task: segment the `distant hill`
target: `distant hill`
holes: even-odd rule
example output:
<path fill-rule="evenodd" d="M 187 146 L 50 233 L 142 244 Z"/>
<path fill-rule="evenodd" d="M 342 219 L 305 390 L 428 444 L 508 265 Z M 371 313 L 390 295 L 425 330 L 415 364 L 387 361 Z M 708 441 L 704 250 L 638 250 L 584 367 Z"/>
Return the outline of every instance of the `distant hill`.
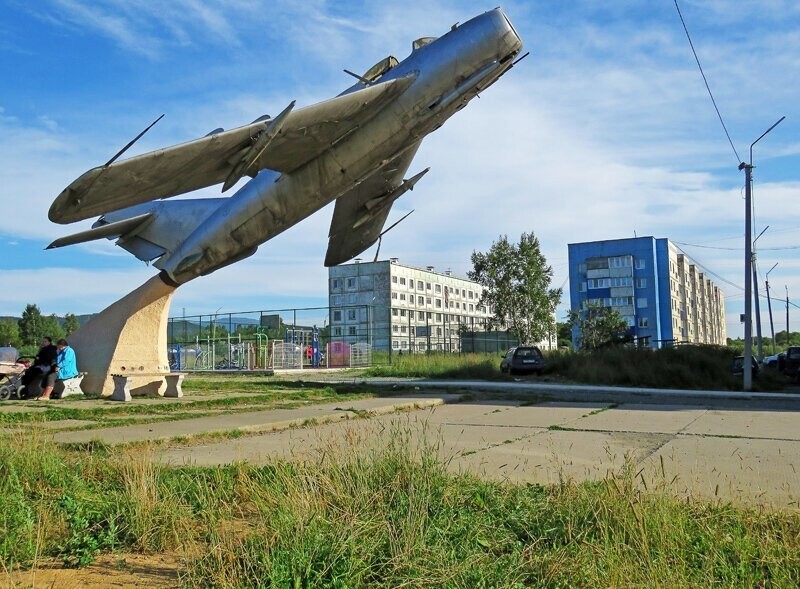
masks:
<path fill-rule="evenodd" d="M 87 314 L 83 315 L 76 315 L 80 326 L 84 325 L 90 319 L 95 315 L 93 314 Z M 21 317 L 15 316 L 0 316 L 0 320 L 5 319 L 10 319 L 16 321 L 20 321 Z M 56 318 L 62 326 L 65 320 L 63 316 L 56 316 Z M 42 315 L 50 316 L 46 314 Z"/>

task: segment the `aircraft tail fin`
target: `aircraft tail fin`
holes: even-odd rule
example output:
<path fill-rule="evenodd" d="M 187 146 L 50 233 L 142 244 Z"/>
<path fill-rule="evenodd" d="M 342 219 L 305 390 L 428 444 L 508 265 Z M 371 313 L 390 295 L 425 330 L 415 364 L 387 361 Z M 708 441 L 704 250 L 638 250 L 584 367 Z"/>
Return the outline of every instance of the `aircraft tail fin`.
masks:
<path fill-rule="evenodd" d="M 116 244 L 131 253 L 140 260 L 149 262 L 175 250 L 194 230 L 218 208 L 226 198 L 208 198 L 170 201 L 155 201 L 106 214 L 100 217 L 91 229 L 57 239 L 49 245 L 48 249 L 66 246 L 104 238 L 112 239 L 117 238 Z"/>

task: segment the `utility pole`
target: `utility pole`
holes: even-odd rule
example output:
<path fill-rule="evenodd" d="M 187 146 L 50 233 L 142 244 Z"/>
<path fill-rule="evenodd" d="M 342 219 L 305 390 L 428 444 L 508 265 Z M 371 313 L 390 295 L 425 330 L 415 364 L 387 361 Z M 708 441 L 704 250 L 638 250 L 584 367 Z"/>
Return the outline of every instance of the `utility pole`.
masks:
<path fill-rule="evenodd" d="M 744 299 L 745 311 L 744 344 L 743 377 L 743 390 L 748 391 L 752 389 L 752 295 L 751 291 L 752 275 L 751 271 L 752 263 L 752 241 L 751 218 L 751 178 L 752 166 L 742 162 L 738 169 L 745 169 L 745 288 Z"/>
<path fill-rule="evenodd" d="M 783 116 L 750 145 L 750 163 L 741 162 L 738 170 L 745 170 L 745 300 L 745 331 L 743 375 L 743 390 L 748 391 L 752 388 L 752 276 L 752 230 L 751 226 L 752 210 L 752 192 L 753 146 L 785 119 Z"/>
<path fill-rule="evenodd" d="M 758 361 L 760 364 L 763 360 L 763 348 L 761 328 L 760 303 L 758 290 L 757 267 L 757 256 L 754 248 L 752 251 L 752 269 L 755 307 L 756 315 L 756 328 L 758 347 Z M 753 246 L 769 227 L 770 226 L 766 226 L 753 241 Z"/>
<path fill-rule="evenodd" d="M 765 281 L 767 298 L 769 314 L 771 334 L 772 344 L 772 354 L 774 355 L 776 352 L 776 347 L 774 327 L 771 305 L 771 302 L 769 288 L 769 274 L 777 267 L 778 263 L 777 261 L 770 270 L 766 274 Z"/>
<path fill-rule="evenodd" d="M 785 285 L 786 293 L 786 346 L 789 347 L 789 302 L 788 289 L 788 285 Z"/>

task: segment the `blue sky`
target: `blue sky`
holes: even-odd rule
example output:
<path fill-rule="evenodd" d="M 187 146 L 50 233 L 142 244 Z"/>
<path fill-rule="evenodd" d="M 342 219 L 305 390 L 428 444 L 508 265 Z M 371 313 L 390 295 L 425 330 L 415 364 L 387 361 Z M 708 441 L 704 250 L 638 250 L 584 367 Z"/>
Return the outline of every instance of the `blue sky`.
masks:
<path fill-rule="evenodd" d="M 738 318 L 743 306 L 743 178 L 707 96 L 671 0 L 586 2 L 512 2 L 503 4 L 532 55 L 424 142 L 410 171 L 432 166 L 424 181 L 395 205 L 390 221 L 415 208 L 416 213 L 385 237 L 380 257 L 396 256 L 405 263 L 467 273 L 471 251 L 487 249 L 499 235 L 532 231 L 540 238 L 559 287 L 567 278 L 567 242 L 654 234 L 688 244 L 683 249 L 715 274 L 727 298 L 728 334 L 741 334 Z M 295 98 L 299 107 L 328 98 L 351 84 L 342 67 L 361 72 L 388 54 L 405 58 L 413 38 L 438 35 L 494 5 L 471 1 L 303 2 L 244 0 L 177 0 L 166 3 L 144 0 L 6 0 L 0 7 L 0 254 L 0 314 L 19 314 L 27 302 L 36 302 L 45 313 L 97 312 L 155 273 L 109 241 L 44 252 L 51 239 L 88 226 L 62 227 L 47 221 L 47 211 L 56 194 L 83 172 L 103 162 L 160 114 L 167 116 L 130 151 L 129 156 L 198 137 L 215 128 L 240 126 L 265 113 L 275 114 Z M 779 262 L 769 279 L 774 290 L 800 301 L 800 249 L 781 249 L 800 245 L 800 95 L 800 6 L 791 1 L 681 1 L 681 7 L 707 75 L 740 156 L 746 159 L 749 144 L 783 114 L 788 118 L 755 148 L 755 206 L 757 230 L 771 226 L 758 243 L 760 273 Z M 312 306 L 326 304 L 326 270 L 323 266 L 331 206 L 262 246 L 254 257 L 183 286 L 173 301 L 173 314 Z M 800 316 L 793 307 L 791 329 L 800 331 Z M 218 187 L 201 192 L 217 196 Z"/>

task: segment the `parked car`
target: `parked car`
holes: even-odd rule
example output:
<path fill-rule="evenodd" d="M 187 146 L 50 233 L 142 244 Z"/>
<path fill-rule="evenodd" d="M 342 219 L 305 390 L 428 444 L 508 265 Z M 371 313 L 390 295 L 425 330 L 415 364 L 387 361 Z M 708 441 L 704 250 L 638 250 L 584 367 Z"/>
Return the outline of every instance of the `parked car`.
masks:
<path fill-rule="evenodd" d="M 763 361 L 763 366 L 772 368 L 783 369 L 786 353 L 781 351 L 780 353 L 770 356 L 765 357 Z"/>
<path fill-rule="evenodd" d="M 783 369 L 786 374 L 790 376 L 794 376 L 798 374 L 798 370 L 800 370 L 800 346 L 790 346 L 785 352 L 785 360 Z"/>
<path fill-rule="evenodd" d="M 731 367 L 731 371 L 734 376 L 743 376 L 744 356 L 737 356 L 733 359 Z M 759 374 L 759 365 L 755 357 L 751 357 L 752 367 L 752 376 L 755 377 Z"/>
<path fill-rule="evenodd" d="M 512 347 L 506 352 L 501 360 L 500 365 L 500 371 L 503 373 L 507 373 L 509 372 L 511 360 L 515 351 L 516 351 L 516 347 Z"/>
<path fill-rule="evenodd" d="M 520 346 L 509 350 L 501 361 L 500 366 L 501 372 L 507 372 L 511 374 L 532 373 L 540 374 L 544 368 L 546 364 L 543 354 L 536 346 Z"/>

